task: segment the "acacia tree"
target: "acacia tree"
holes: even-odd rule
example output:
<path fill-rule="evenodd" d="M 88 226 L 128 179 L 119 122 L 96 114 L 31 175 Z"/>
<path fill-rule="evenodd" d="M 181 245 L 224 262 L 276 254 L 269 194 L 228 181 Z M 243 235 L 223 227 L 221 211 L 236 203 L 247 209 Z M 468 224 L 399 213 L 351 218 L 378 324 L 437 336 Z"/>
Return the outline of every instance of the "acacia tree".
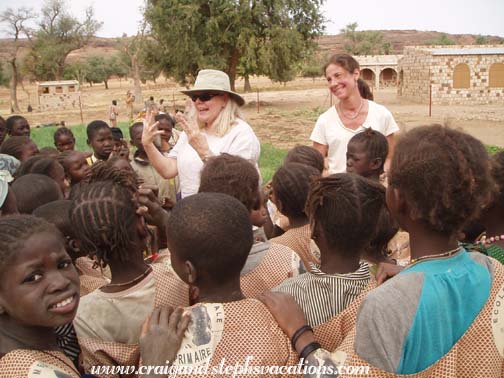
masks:
<path fill-rule="evenodd" d="M 28 64 L 29 70 L 33 73 L 36 78 L 44 79 L 48 80 L 53 79 L 59 80 L 63 78 L 66 58 L 71 52 L 85 46 L 100 28 L 103 24 L 94 19 L 94 12 L 92 6 L 86 9 L 84 20 L 80 21 L 78 19 L 67 13 L 64 0 L 47 0 L 41 11 L 41 17 L 38 30 L 34 36 L 34 41 Z"/>
<path fill-rule="evenodd" d="M 358 23 L 354 22 L 349 24 L 344 28 L 340 30 L 345 40 L 344 47 L 345 52 L 352 55 L 375 55 L 383 53 L 388 55 L 390 53 L 392 46 L 389 42 L 384 42 L 383 35 L 380 31 L 372 31 L 368 30 L 364 31 L 357 31 Z"/>
<path fill-rule="evenodd" d="M 12 8 L 8 8 L 0 14 L 0 23 L 4 24 L 9 37 L 13 39 L 6 52 L 8 56 L 7 60 L 11 71 L 9 84 L 10 94 L 10 107 L 12 112 L 20 112 L 17 97 L 17 89 L 19 76 L 18 69 L 18 65 L 19 51 L 22 46 L 20 39 L 22 35 L 30 36 L 25 24 L 36 16 L 31 9 L 25 8 L 20 8 L 14 11 Z"/>
<path fill-rule="evenodd" d="M 235 89 L 235 79 L 239 70 L 245 78 L 253 74 L 263 73 L 278 81 L 283 81 L 291 77 L 294 67 L 303 57 L 304 51 L 311 49 L 314 45 L 313 41 L 323 30 L 323 18 L 320 11 L 323 0 L 224 0 L 195 2 L 190 0 L 149 0 L 145 15 L 152 28 L 153 37 L 160 43 L 160 53 L 163 58 L 164 71 L 183 83 L 190 81 L 194 78 L 199 69 L 213 67 L 227 72 L 230 78 L 232 90 Z"/>

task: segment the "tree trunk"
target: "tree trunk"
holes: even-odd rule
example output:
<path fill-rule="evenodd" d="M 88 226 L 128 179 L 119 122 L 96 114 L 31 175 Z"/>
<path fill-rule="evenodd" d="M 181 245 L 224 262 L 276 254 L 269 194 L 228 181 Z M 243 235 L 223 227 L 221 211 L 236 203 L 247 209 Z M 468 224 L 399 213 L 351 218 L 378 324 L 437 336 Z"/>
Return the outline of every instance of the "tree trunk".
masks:
<path fill-rule="evenodd" d="M 12 113 L 19 113 L 20 111 L 17 98 L 17 78 L 18 76 L 16 63 L 16 59 L 12 59 L 14 60 L 11 60 L 12 76 L 9 84 L 10 92 L 10 108 Z"/>
<path fill-rule="evenodd" d="M 135 101 L 133 105 L 134 109 L 143 108 L 144 101 L 143 99 L 141 86 L 140 73 L 140 68 L 136 56 L 132 56 L 131 59 L 133 72 L 134 90 Z"/>
<path fill-rule="evenodd" d="M 106 80 L 104 80 L 105 89 L 109 90 L 107 89 L 109 89 L 108 85 L 108 81 Z"/>
<path fill-rule="evenodd" d="M 244 92 L 252 92 L 252 90 L 250 82 L 249 75 L 245 75 L 244 80 Z"/>
<path fill-rule="evenodd" d="M 228 69 L 228 73 L 230 80 L 231 91 L 235 91 L 235 82 L 237 67 L 239 59 L 239 53 L 238 49 L 234 49 L 230 59 Z"/>

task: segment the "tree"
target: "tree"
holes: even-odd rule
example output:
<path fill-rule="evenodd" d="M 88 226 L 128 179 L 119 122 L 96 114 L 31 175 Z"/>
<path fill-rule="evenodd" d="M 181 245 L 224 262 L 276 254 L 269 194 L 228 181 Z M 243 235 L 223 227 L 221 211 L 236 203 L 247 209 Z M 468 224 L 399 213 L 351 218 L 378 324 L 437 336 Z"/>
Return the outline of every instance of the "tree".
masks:
<path fill-rule="evenodd" d="M 358 24 L 355 22 L 347 25 L 345 28 L 341 29 L 345 42 L 344 47 L 345 52 L 352 55 L 370 55 L 389 54 L 392 46 L 388 41 L 384 42 L 382 32 L 378 31 L 372 31 L 368 30 L 364 31 L 357 31 Z"/>
<path fill-rule="evenodd" d="M 475 40 L 474 44 L 479 45 L 483 45 L 488 43 L 488 38 L 482 35 L 478 35 Z"/>
<path fill-rule="evenodd" d="M 160 44 L 159 54 L 163 62 L 163 71 L 185 84 L 191 82 L 200 68 L 215 68 L 227 72 L 230 78 L 232 90 L 235 90 L 235 78 L 239 73 L 247 79 L 252 74 L 264 73 L 274 80 L 283 81 L 291 78 L 296 64 L 303 59 L 305 52 L 313 48 L 315 39 L 323 30 L 323 18 L 320 11 L 323 0 L 251 0 L 224 0 L 195 2 L 188 0 L 149 0 L 145 16 L 152 28 L 152 35 Z"/>
<path fill-rule="evenodd" d="M 84 21 L 79 21 L 78 19 L 67 13 L 64 0 L 47 0 L 41 11 L 42 15 L 39 24 L 39 28 L 35 35 L 34 42 L 28 65 L 30 69 L 36 78 L 48 80 L 54 79 L 59 80 L 63 78 L 66 57 L 73 51 L 85 46 L 100 28 L 102 23 L 95 20 L 92 6 L 86 9 Z"/>
<path fill-rule="evenodd" d="M 449 35 L 442 33 L 438 38 L 431 40 L 425 42 L 425 45 L 455 45 L 456 43 L 457 42 L 452 39 L 447 36 Z"/>
<path fill-rule="evenodd" d="M 12 8 L 8 8 L 0 14 L 0 23 L 7 24 L 7 35 L 14 40 L 7 52 L 8 58 L 7 58 L 11 73 L 9 89 L 10 87 L 10 107 L 12 112 L 18 112 L 20 111 L 17 98 L 17 89 L 19 77 L 18 66 L 19 51 L 21 47 L 20 37 L 24 35 L 28 36 L 29 34 L 26 24 L 29 20 L 33 19 L 35 15 L 31 9 L 25 8 L 20 8 L 14 11 Z"/>

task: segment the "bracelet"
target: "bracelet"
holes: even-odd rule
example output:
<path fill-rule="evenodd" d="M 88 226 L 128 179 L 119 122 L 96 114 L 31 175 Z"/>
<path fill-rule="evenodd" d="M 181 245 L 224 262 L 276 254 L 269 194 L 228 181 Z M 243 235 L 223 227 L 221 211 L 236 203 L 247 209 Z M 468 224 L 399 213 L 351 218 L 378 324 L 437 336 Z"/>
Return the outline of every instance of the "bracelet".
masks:
<path fill-rule="evenodd" d="M 303 349 L 300 354 L 300 360 L 304 360 L 302 361 L 305 362 L 306 358 L 313 352 L 321 348 L 321 345 L 317 342 L 311 342 L 310 344 L 306 345 Z"/>
<path fill-rule="evenodd" d="M 304 325 L 298 329 L 293 335 L 291 341 L 292 348 L 295 350 L 296 349 L 295 346 L 296 343 L 300 337 L 304 332 L 309 331 L 313 332 L 313 330 L 311 326 L 307 325 Z"/>

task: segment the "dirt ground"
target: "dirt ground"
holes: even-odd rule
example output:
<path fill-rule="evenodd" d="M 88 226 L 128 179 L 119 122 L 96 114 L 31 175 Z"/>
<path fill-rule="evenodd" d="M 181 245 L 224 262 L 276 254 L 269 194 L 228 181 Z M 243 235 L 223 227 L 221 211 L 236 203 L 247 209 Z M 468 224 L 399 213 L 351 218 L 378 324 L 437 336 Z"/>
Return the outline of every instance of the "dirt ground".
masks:
<path fill-rule="evenodd" d="M 256 132 L 262 143 L 270 143 L 277 147 L 288 148 L 297 144 L 309 144 L 309 136 L 318 115 L 327 109 L 332 103 L 323 78 L 317 79 L 298 79 L 285 85 L 275 84 L 265 78 L 251 79 L 253 89 L 259 88 L 259 95 L 255 92 L 244 94 L 247 104 L 244 109 L 246 117 Z M 450 106 L 433 106 L 432 117 L 428 117 L 428 105 L 416 104 L 397 97 L 395 88 L 387 88 L 375 92 L 375 101 L 389 108 L 403 131 L 419 125 L 434 123 L 448 123 L 452 126 L 461 128 L 488 144 L 504 147 L 504 107 L 500 105 Z M 119 121 L 127 121 L 126 110 L 124 103 L 126 91 L 133 88 L 130 81 L 110 80 L 109 89 L 105 90 L 103 85 L 81 86 L 84 124 L 94 119 L 107 119 L 110 102 L 114 99 L 118 100 L 120 110 Z M 34 109 L 33 113 L 22 113 L 29 121 L 32 126 L 63 121 L 68 125 L 79 124 L 81 120 L 79 109 L 63 111 L 39 112 L 37 108 L 36 85 L 25 84 L 25 90 L 19 88 L 18 95 L 21 109 L 26 109 L 30 101 Z M 178 92 L 182 89 L 172 82 L 161 79 L 156 84 L 150 83 L 143 86 L 144 100 L 153 95 L 156 102 L 163 97 L 169 106 L 183 107 L 185 97 Z M 8 116 L 9 97 L 7 88 L 0 88 L 0 115 Z M 237 88 L 242 88 L 244 83 L 237 81 Z M 257 106 L 259 96 L 259 109 Z"/>

